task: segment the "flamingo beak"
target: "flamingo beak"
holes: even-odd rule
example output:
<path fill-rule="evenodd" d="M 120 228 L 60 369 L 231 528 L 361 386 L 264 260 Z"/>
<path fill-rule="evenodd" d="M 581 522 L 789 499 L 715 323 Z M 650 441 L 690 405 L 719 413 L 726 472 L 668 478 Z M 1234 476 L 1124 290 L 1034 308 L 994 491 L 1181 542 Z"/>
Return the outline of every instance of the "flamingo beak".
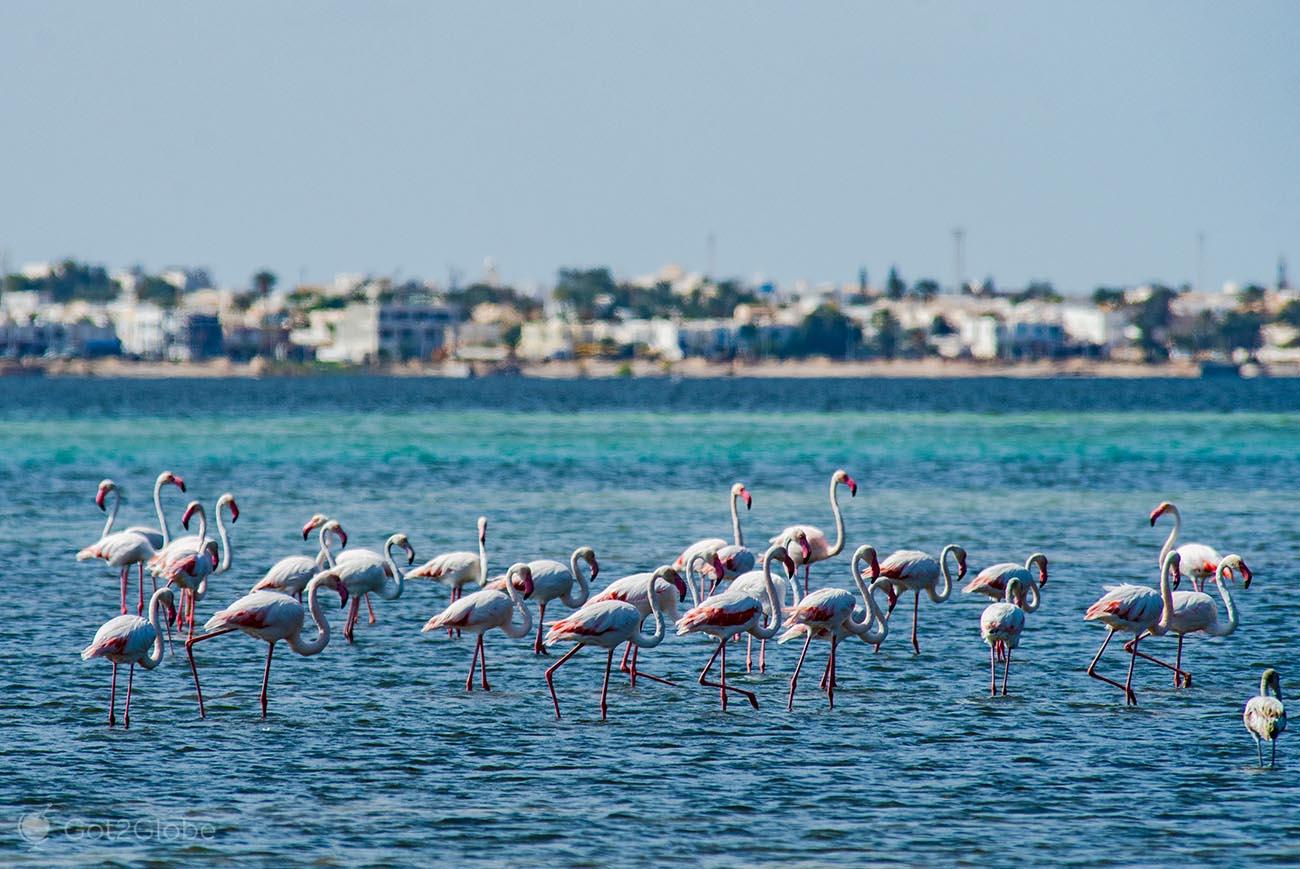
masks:
<path fill-rule="evenodd" d="M 751 509 L 752 505 L 752 496 L 747 489 L 742 489 L 741 494 L 746 506 L 747 510 Z"/>
<path fill-rule="evenodd" d="M 1045 586 L 1047 582 L 1048 578 L 1048 573 L 1047 568 L 1044 567 L 1040 572 L 1040 587 Z"/>
<path fill-rule="evenodd" d="M 873 581 L 879 577 L 880 573 L 880 568 L 877 556 L 873 551 L 870 565 L 871 569 L 871 573 Z"/>
<path fill-rule="evenodd" d="M 306 541 L 311 531 L 315 526 L 309 522 L 303 526 L 302 531 L 302 537 L 304 541 Z"/>
<path fill-rule="evenodd" d="M 340 526 L 337 530 L 337 532 L 340 542 L 342 548 L 346 548 L 348 540 L 347 534 Z"/>
<path fill-rule="evenodd" d="M 671 575 L 671 579 L 676 587 L 679 594 L 679 602 L 685 600 L 688 594 L 688 589 L 685 583 L 680 576 L 674 570 Z"/>
<path fill-rule="evenodd" d="M 788 577 L 793 576 L 796 571 L 796 566 L 788 554 L 782 556 L 782 562 L 786 569 L 787 575 Z"/>
<path fill-rule="evenodd" d="M 105 501 L 107 493 L 107 489 L 102 487 L 98 489 L 95 499 L 95 502 L 101 511 L 106 511 L 105 505 Z"/>
<path fill-rule="evenodd" d="M 232 524 L 238 520 L 240 513 L 239 509 L 235 501 L 232 498 L 228 503 L 231 515 Z"/>
<path fill-rule="evenodd" d="M 165 609 L 167 616 L 166 622 L 169 623 L 175 622 L 177 613 L 175 605 L 170 604 L 165 605 Z"/>
<path fill-rule="evenodd" d="M 178 487 L 182 493 L 186 493 L 186 485 L 184 481 L 180 476 L 172 475 L 171 479 L 168 482 Z"/>
<path fill-rule="evenodd" d="M 715 575 L 719 580 L 722 579 L 725 573 L 725 569 L 723 564 L 719 558 L 715 555 L 711 566 L 715 572 Z"/>
<path fill-rule="evenodd" d="M 802 559 L 805 564 L 809 562 L 811 552 L 812 551 L 806 537 L 799 540 Z"/>
<path fill-rule="evenodd" d="M 1167 507 L 1167 504 L 1161 504 L 1150 513 L 1149 518 L 1150 525 L 1154 526 L 1159 517 L 1163 514 Z"/>
<path fill-rule="evenodd" d="M 1244 562 L 1240 562 L 1240 568 L 1243 580 L 1243 587 L 1248 589 L 1253 577 L 1252 573 Z"/>
<path fill-rule="evenodd" d="M 340 598 L 340 608 L 343 608 L 347 604 L 349 597 L 348 590 L 346 584 L 339 580 L 336 584 L 336 590 L 338 591 Z"/>
<path fill-rule="evenodd" d="M 856 481 L 852 478 L 847 476 L 845 481 L 850 491 L 851 497 L 855 497 L 858 487 Z"/>
<path fill-rule="evenodd" d="M 416 555 L 414 549 L 408 542 L 404 542 L 403 547 L 408 555 L 408 566 L 414 562 Z"/>
<path fill-rule="evenodd" d="M 188 524 L 196 509 L 194 506 L 190 506 L 185 511 L 182 518 L 182 526 L 188 530 Z"/>
<path fill-rule="evenodd" d="M 523 580 L 524 586 L 524 595 L 525 599 L 530 598 L 535 591 L 535 587 L 531 575 L 525 575 Z"/>
<path fill-rule="evenodd" d="M 591 571 L 591 579 L 593 580 L 598 576 L 599 570 L 599 566 L 595 557 L 593 556 L 588 560 Z"/>
<path fill-rule="evenodd" d="M 959 560 L 959 572 L 958 581 L 964 578 L 968 570 L 966 560 L 964 557 Z"/>
<path fill-rule="evenodd" d="M 1173 589 L 1177 589 L 1181 581 L 1181 569 L 1176 565 L 1173 570 L 1172 587 Z"/>

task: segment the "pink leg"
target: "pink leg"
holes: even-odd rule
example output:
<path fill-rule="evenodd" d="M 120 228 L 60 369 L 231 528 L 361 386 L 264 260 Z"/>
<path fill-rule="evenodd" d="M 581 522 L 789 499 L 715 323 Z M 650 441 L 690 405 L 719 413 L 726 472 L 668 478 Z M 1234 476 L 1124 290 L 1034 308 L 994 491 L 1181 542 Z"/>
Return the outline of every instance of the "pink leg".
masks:
<path fill-rule="evenodd" d="M 728 684 L 726 678 L 726 648 L 728 641 L 720 641 L 719 646 L 700 675 L 699 681 L 701 685 L 718 688 L 720 692 L 722 710 L 727 711 L 727 692 L 738 693 L 746 697 L 754 708 L 758 708 L 756 697 L 754 693 Z M 709 682 L 706 678 L 712 666 L 713 662 L 721 654 L 721 682 Z"/>
<path fill-rule="evenodd" d="M 751 674 L 753 665 L 752 652 L 752 645 L 753 635 L 747 635 L 746 664 L 746 672 Z"/>
<path fill-rule="evenodd" d="M 830 710 L 834 708 L 834 699 L 835 677 L 838 637 L 836 633 L 831 633 L 831 648 L 829 660 L 829 673 L 827 693 Z"/>
<path fill-rule="evenodd" d="M 791 678 L 787 708 L 788 712 L 792 711 L 793 705 L 793 699 L 797 685 L 798 677 L 802 667 L 810 644 L 813 638 L 811 629 L 807 634 L 801 654 Z"/>
<path fill-rule="evenodd" d="M 114 661 L 113 666 L 111 687 L 110 696 L 110 707 L 108 719 L 108 723 L 111 728 L 115 723 L 115 709 L 116 681 L 118 668 L 118 664 Z"/>
<path fill-rule="evenodd" d="M 547 655 L 548 653 L 542 641 L 545 611 L 548 602 L 544 601 L 539 605 L 538 622 L 537 631 L 533 650 L 535 655 Z"/>
<path fill-rule="evenodd" d="M 645 673 L 639 670 L 638 664 L 639 656 L 639 646 L 635 646 L 632 651 L 631 668 L 631 683 L 634 688 L 637 678 L 642 678 L 666 685 L 676 687 L 676 683 L 664 678 Z"/>
<path fill-rule="evenodd" d="M 920 651 L 919 646 L 917 630 L 918 626 L 919 608 L 919 589 L 915 591 L 914 606 L 914 612 L 912 630 L 912 643 L 914 647 L 914 654 L 919 654 Z"/>
<path fill-rule="evenodd" d="M 467 677 L 465 690 L 469 692 L 473 692 L 473 681 L 480 651 L 481 649 L 482 634 L 479 634 L 479 640 L 475 645 L 473 656 L 471 662 L 471 668 Z"/>
<path fill-rule="evenodd" d="M 996 642 L 990 644 L 990 669 L 991 681 L 990 696 L 996 696 L 997 692 L 995 656 Z"/>
<path fill-rule="evenodd" d="M 137 615 L 143 615 L 144 605 L 144 566 L 143 562 L 137 562 L 138 568 L 138 598 Z"/>
<path fill-rule="evenodd" d="M 121 604 L 121 614 L 127 614 L 127 606 L 126 599 L 128 580 L 128 567 L 122 566 L 120 573 L 121 597 L 120 606 Z"/>
<path fill-rule="evenodd" d="M 129 729 L 130 716 L 129 718 L 133 683 L 134 664 L 129 665 L 128 686 L 126 697 L 123 722 L 124 724 L 124 729 Z"/>
<path fill-rule="evenodd" d="M 1136 696 L 1131 687 L 1131 683 L 1135 666 L 1137 654 L 1137 644 L 1140 640 L 1140 635 L 1134 642 L 1125 686 L 1126 698 L 1129 704 L 1134 705 L 1138 705 Z"/>
<path fill-rule="evenodd" d="M 629 642 L 625 648 L 625 652 L 620 664 L 620 670 L 623 672 L 629 672 L 629 659 L 633 645 Z"/>
<path fill-rule="evenodd" d="M 810 564 L 805 563 L 804 592 L 805 597 L 809 592 L 809 584 Z"/>
<path fill-rule="evenodd" d="M 766 671 L 765 654 L 766 640 L 760 640 L 760 646 L 759 665 L 760 673 L 765 673 Z"/>
<path fill-rule="evenodd" d="M 195 660 L 192 651 L 194 645 L 205 640 L 231 632 L 235 628 L 223 628 L 191 638 L 186 641 L 186 650 L 195 685 L 201 719 L 206 717 L 204 702 Z"/>
<path fill-rule="evenodd" d="M 1003 696 L 1007 696 L 1007 687 L 1009 672 L 1009 668 L 1011 661 L 1011 651 L 1009 647 L 1005 649 L 1005 658 L 1003 678 L 1002 691 Z"/>
<path fill-rule="evenodd" d="M 480 668 L 481 686 L 484 691 L 492 691 L 487 676 L 487 672 L 484 641 L 484 635 L 480 632 L 479 639 L 479 646 Z"/>
<path fill-rule="evenodd" d="M 581 643 L 576 645 L 565 654 L 545 671 L 545 678 L 552 697 L 557 721 L 561 717 L 558 699 L 553 682 L 553 674 L 557 669 L 575 655 L 584 646 Z"/>
<path fill-rule="evenodd" d="M 364 596 L 368 611 L 368 624 L 373 626 L 376 622 L 376 619 L 369 593 Z"/>
<path fill-rule="evenodd" d="M 606 720 L 607 714 L 607 697 L 610 675 L 612 668 L 612 658 L 615 650 L 612 646 L 608 652 L 606 669 L 603 682 L 600 702 L 601 718 L 602 721 Z"/>
<path fill-rule="evenodd" d="M 1137 657 L 1142 658 L 1174 672 L 1174 684 L 1176 688 L 1181 687 L 1185 677 L 1189 679 L 1190 675 L 1181 670 L 1181 652 L 1183 636 L 1179 634 L 1179 640 L 1177 664 L 1173 664 L 1141 651 L 1136 652 Z M 1124 647 L 1125 651 L 1134 652 L 1137 639 L 1125 643 Z M 1144 633 L 1143 638 L 1151 635 L 1148 633 Z"/>
<path fill-rule="evenodd" d="M 1115 687 L 1123 689 L 1127 692 L 1129 689 L 1123 684 L 1095 672 L 1096 666 L 1115 633 L 1115 628 L 1110 628 L 1103 642 L 1086 670 L 1087 675 L 1093 678 L 1111 685 Z"/>
<path fill-rule="evenodd" d="M 268 644 L 268 652 L 264 672 L 264 676 L 260 696 L 262 719 L 267 718 L 269 676 L 275 643 L 272 642 Z"/>
<path fill-rule="evenodd" d="M 360 599 L 359 597 L 354 597 L 343 629 L 343 634 L 348 643 L 354 643 L 354 628 L 358 618 Z"/>

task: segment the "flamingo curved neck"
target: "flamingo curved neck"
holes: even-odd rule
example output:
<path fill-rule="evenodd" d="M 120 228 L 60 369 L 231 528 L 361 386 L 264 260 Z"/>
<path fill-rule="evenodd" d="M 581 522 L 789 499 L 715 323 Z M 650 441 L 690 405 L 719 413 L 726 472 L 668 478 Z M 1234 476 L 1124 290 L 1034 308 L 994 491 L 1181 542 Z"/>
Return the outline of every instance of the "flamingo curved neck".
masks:
<path fill-rule="evenodd" d="M 637 634 L 629 639 L 639 647 L 652 648 L 660 644 L 665 637 L 666 627 L 661 606 L 656 593 L 656 584 L 660 577 L 660 571 L 655 571 L 650 577 L 647 590 L 649 607 L 655 622 L 655 627 L 653 633 L 647 634 L 638 626 Z"/>
<path fill-rule="evenodd" d="M 379 597 L 389 600 L 394 600 L 401 596 L 404 586 L 405 574 L 392 555 L 392 549 L 395 544 L 391 537 L 386 543 L 384 549 L 384 558 L 394 577 L 394 583 L 390 584 L 386 580 L 377 593 Z"/>
<path fill-rule="evenodd" d="M 332 569 L 336 566 L 334 557 L 329 547 L 328 538 L 329 529 L 322 525 L 318 535 L 319 537 L 320 548 L 316 560 L 318 565 L 323 564 Z"/>
<path fill-rule="evenodd" d="M 1033 613 L 1038 609 L 1041 602 L 1040 594 L 1037 583 L 1029 582 L 1025 588 L 1025 601 L 1022 608 L 1026 613 Z"/>
<path fill-rule="evenodd" d="M 139 663 L 146 669 L 152 670 L 160 664 L 164 655 L 163 637 L 164 627 L 160 622 L 159 613 L 162 589 L 151 597 L 148 613 L 148 621 L 153 628 L 155 633 L 154 641 L 149 652 Z"/>
<path fill-rule="evenodd" d="M 228 530 L 224 522 L 222 508 L 223 504 L 219 501 L 216 510 L 216 523 L 221 549 L 221 555 L 218 565 L 212 572 L 216 574 L 222 574 L 230 568 L 232 554 Z"/>
<path fill-rule="evenodd" d="M 739 496 L 734 490 L 731 494 L 730 505 L 730 509 L 732 521 L 734 544 L 739 547 L 744 547 L 738 504 Z"/>
<path fill-rule="evenodd" d="M 952 578 L 948 566 L 948 556 L 958 548 L 955 544 L 949 544 L 942 550 L 940 558 L 940 572 L 942 579 L 942 590 L 937 591 L 931 586 L 926 588 L 926 592 L 931 600 L 936 603 L 941 603 L 947 600 L 951 593 L 952 587 Z"/>
<path fill-rule="evenodd" d="M 588 600 L 590 593 L 590 579 L 580 570 L 580 554 L 584 549 L 580 547 L 571 554 L 570 565 L 571 572 L 579 587 L 578 595 L 574 595 L 572 583 L 561 598 L 561 602 L 573 610 L 580 607 Z"/>
<path fill-rule="evenodd" d="M 160 475 L 155 482 L 153 492 L 153 501 L 162 536 L 163 549 L 171 542 L 170 531 L 166 516 L 163 510 L 161 502 L 161 491 L 165 481 L 165 477 Z"/>
<path fill-rule="evenodd" d="M 779 593 L 771 575 L 773 559 L 770 555 L 765 560 L 763 571 L 763 579 L 771 610 L 768 616 L 766 625 L 762 627 L 756 626 L 749 631 L 753 636 L 761 640 L 773 639 L 781 628 L 783 619 L 782 606 L 783 592 Z"/>
<path fill-rule="evenodd" d="M 303 639 L 301 627 L 286 639 L 287 644 L 296 653 L 302 656 L 313 656 L 320 653 L 328 644 L 330 636 L 328 621 L 322 613 L 318 597 L 320 578 L 311 580 L 307 587 L 307 603 L 308 611 L 317 629 L 317 636 L 309 641 Z"/>
<path fill-rule="evenodd" d="M 686 584 L 692 599 L 692 607 L 697 606 L 709 596 L 704 587 L 704 576 L 702 572 L 698 574 L 698 593 L 695 580 L 696 575 L 695 568 L 696 563 L 702 563 L 706 562 L 701 554 L 697 553 L 688 558 L 685 568 L 686 576 Z M 716 590 L 717 581 L 714 586 Z"/>
<path fill-rule="evenodd" d="M 884 612 L 873 596 L 877 586 L 887 589 L 893 588 L 888 579 L 875 579 L 869 589 L 864 582 L 855 562 L 851 567 L 852 579 L 864 601 L 863 621 L 858 622 L 851 613 L 845 624 L 846 631 L 860 638 L 863 642 L 874 645 L 881 643 L 887 637 L 888 625 Z M 873 625 L 880 626 L 873 630 Z"/>
<path fill-rule="evenodd" d="M 120 507 L 121 499 L 121 495 L 120 491 L 115 486 L 113 490 L 114 497 L 114 501 L 111 509 L 108 514 L 105 524 L 101 533 L 101 539 L 108 536 L 111 532 Z"/>
<path fill-rule="evenodd" d="M 513 606 L 518 608 L 521 615 L 521 621 L 516 625 L 512 612 L 509 620 L 501 626 L 502 633 L 513 639 L 521 638 L 529 634 L 532 628 L 532 622 L 531 615 L 524 600 L 515 586 L 515 577 L 519 571 L 511 570 L 507 572 L 506 589 Z"/>
<path fill-rule="evenodd" d="M 845 526 L 837 495 L 837 491 L 839 483 L 838 479 L 833 476 L 830 485 L 829 494 L 834 520 L 836 535 L 836 540 L 827 553 L 827 558 L 835 557 L 843 550 L 845 543 Z"/>
<path fill-rule="evenodd" d="M 1174 610 L 1169 573 L 1170 565 L 1173 559 L 1167 559 L 1162 565 L 1159 586 L 1159 590 L 1162 602 L 1162 611 L 1159 621 L 1147 630 L 1152 635 L 1163 635 L 1168 632 Z"/>
<path fill-rule="evenodd" d="M 1234 603 L 1228 590 L 1225 575 L 1227 569 L 1221 560 L 1216 572 L 1216 582 L 1220 595 L 1224 602 L 1227 613 L 1227 622 L 1216 622 L 1204 632 L 1212 636 L 1226 636 L 1232 634 L 1238 626 L 1238 614 Z"/>
<path fill-rule="evenodd" d="M 1176 542 L 1181 530 L 1181 514 L 1179 510 L 1176 506 L 1171 504 L 1165 512 L 1172 514 L 1173 518 L 1173 526 L 1159 553 L 1158 560 L 1158 566 L 1163 567 L 1165 560 L 1169 553 L 1175 548 Z"/>
<path fill-rule="evenodd" d="M 488 563 L 486 549 L 486 533 L 479 533 L 479 583 L 481 587 L 487 585 L 488 579 Z"/>

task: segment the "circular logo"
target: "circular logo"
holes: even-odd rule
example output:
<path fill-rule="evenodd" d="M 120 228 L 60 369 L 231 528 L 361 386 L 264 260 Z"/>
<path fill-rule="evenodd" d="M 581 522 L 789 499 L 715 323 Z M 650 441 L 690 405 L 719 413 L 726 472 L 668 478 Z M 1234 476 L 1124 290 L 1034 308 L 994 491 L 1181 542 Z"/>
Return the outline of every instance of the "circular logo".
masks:
<path fill-rule="evenodd" d="M 18 822 L 18 832 L 20 837 L 27 842 L 35 844 L 44 841 L 50 833 L 51 825 L 46 814 L 46 809 L 39 812 L 29 812 L 21 816 Z"/>

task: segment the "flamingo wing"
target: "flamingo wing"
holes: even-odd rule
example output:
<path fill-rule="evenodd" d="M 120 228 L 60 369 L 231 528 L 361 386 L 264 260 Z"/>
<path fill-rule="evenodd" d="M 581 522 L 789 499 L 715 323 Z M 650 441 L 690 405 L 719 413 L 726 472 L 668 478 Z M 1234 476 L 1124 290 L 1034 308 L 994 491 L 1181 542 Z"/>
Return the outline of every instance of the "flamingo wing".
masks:
<path fill-rule="evenodd" d="M 736 628 L 737 632 L 743 630 L 763 612 L 762 604 L 754 596 L 729 589 L 723 593 L 712 596 L 686 612 L 677 623 L 677 634 L 681 636 L 700 630 L 710 628 Z"/>
<path fill-rule="evenodd" d="M 452 603 L 440 613 L 431 618 L 422 629 L 423 633 L 443 628 L 456 628 L 474 631 L 481 631 L 504 624 L 510 618 L 512 606 L 510 599 L 506 594 L 495 590 L 483 589 L 466 596 Z"/>
<path fill-rule="evenodd" d="M 559 642 L 597 642 L 603 645 L 615 645 L 628 637 L 639 628 L 642 616 L 636 608 L 622 601 L 609 599 L 601 601 L 593 601 L 553 624 L 545 639 L 547 646 Z"/>
<path fill-rule="evenodd" d="M 254 586 L 252 590 L 275 590 L 296 592 L 301 591 L 315 574 L 318 568 L 315 559 L 300 555 L 283 558 L 270 568 L 261 580 Z"/>
<path fill-rule="evenodd" d="M 1084 616 L 1084 620 L 1099 620 L 1114 627 L 1123 626 L 1146 626 L 1155 623 L 1159 618 L 1164 606 L 1159 593 L 1149 587 L 1126 584 L 1111 587 L 1109 591 L 1088 608 Z"/>

